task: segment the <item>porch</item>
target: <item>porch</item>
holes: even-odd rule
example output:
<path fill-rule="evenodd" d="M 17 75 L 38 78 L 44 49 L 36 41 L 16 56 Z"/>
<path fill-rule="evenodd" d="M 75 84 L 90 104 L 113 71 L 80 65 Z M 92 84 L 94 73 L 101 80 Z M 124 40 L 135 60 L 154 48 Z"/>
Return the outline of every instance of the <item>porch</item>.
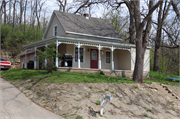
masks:
<path fill-rule="evenodd" d="M 73 58 L 71 67 L 63 67 L 61 62 L 61 58 L 56 57 L 55 61 L 55 65 L 59 71 L 81 72 L 92 73 L 102 72 L 106 75 L 110 75 L 128 77 L 132 76 L 135 64 L 135 57 L 136 53 L 135 49 L 135 45 L 131 44 L 120 43 L 101 41 L 82 39 L 76 38 L 62 37 L 56 36 L 56 37 L 39 41 L 23 46 L 27 48 L 26 49 L 24 57 L 24 68 L 27 68 L 28 59 L 28 52 L 34 52 L 32 60 L 34 61 L 34 67 L 35 69 L 39 69 L 41 68 L 40 63 L 36 60 L 38 56 L 37 55 L 36 51 L 38 48 L 49 47 L 47 46 L 53 42 L 57 43 L 56 44 L 56 54 L 59 54 L 58 53 L 62 56 L 65 54 L 71 54 Z M 143 72 L 144 70 L 144 74 L 148 74 L 149 70 L 149 50 L 146 50 L 145 56 L 144 67 Z M 47 59 L 46 58 L 43 62 L 45 66 L 47 63 Z"/>

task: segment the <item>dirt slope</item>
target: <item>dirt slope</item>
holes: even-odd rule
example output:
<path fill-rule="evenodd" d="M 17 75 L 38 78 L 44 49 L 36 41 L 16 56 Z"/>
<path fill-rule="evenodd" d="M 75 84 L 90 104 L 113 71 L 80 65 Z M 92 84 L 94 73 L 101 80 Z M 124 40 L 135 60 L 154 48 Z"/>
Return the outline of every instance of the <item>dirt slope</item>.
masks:
<path fill-rule="evenodd" d="M 17 87 L 28 97 L 36 103 L 41 106 L 59 115 L 61 115 L 68 119 L 76 119 L 78 115 L 85 119 L 144 119 L 148 118 L 153 119 L 179 119 L 180 115 L 180 100 L 173 96 L 172 97 L 172 93 L 168 93 L 168 90 L 159 84 L 155 83 L 151 84 L 127 84 L 105 83 L 75 83 L 53 84 L 40 84 L 40 82 L 36 83 L 36 81 L 30 79 L 23 82 L 11 82 Z M 102 100 L 100 99 L 106 95 L 104 94 L 110 94 L 113 96 L 113 100 L 106 105 L 104 109 L 104 115 L 102 116 L 99 115 L 100 105 L 96 105 L 97 100 Z M 180 90 L 180 87 L 172 87 L 175 89 Z"/>

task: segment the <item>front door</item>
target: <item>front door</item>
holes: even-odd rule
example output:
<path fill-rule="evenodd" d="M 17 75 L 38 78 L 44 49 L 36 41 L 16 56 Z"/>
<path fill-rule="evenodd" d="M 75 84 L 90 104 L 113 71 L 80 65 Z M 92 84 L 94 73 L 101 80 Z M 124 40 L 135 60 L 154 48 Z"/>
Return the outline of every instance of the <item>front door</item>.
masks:
<path fill-rule="evenodd" d="M 91 49 L 90 54 L 90 68 L 94 68 L 97 69 L 98 67 L 98 50 L 96 49 Z"/>

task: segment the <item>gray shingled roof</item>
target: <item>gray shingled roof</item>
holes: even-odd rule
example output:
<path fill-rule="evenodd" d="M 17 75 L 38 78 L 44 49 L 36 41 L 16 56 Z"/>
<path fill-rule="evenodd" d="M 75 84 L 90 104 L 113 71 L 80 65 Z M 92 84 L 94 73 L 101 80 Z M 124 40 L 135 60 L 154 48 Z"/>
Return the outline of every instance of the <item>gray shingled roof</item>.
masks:
<path fill-rule="evenodd" d="M 67 13 L 63 12 L 55 11 L 60 20 L 66 31 L 74 32 L 79 33 L 94 35 L 107 37 L 120 38 L 121 38 L 119 34 L 118 34 L 114 28 L 107 19 L 102 19 L 89 17 L 89 19 L 86 19 L 84 16 L 71 14 L 72 13 Z"/>

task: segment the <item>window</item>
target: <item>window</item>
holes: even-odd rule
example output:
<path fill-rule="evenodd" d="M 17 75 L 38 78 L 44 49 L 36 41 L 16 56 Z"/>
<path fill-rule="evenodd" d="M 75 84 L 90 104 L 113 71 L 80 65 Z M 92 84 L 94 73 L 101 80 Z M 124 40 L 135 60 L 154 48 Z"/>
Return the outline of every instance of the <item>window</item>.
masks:
<path fill-rule="evenodd" d="M 78 48 L 75 48 L 75 62 L 78 62 Z M 83 48 L 80 48 L 80 62 L 83 62 Z"/>
<path fill-rule="evenodd" d="M 53 36 L 57 36 L 58 28 L 57 30 L 57 25 L 55 25 L 53 31 Z"/>
<path fill-rule="evenodd" d="M 94 49 L 92 52 L 92 58 L 91 56 L 92 60 L 97 60 L 97 53 Z"/>
<path fill-rule="evenodd" d="M 110 63 L 110 52 L 108 51 L 106 51 L 106 63 Z"/>

